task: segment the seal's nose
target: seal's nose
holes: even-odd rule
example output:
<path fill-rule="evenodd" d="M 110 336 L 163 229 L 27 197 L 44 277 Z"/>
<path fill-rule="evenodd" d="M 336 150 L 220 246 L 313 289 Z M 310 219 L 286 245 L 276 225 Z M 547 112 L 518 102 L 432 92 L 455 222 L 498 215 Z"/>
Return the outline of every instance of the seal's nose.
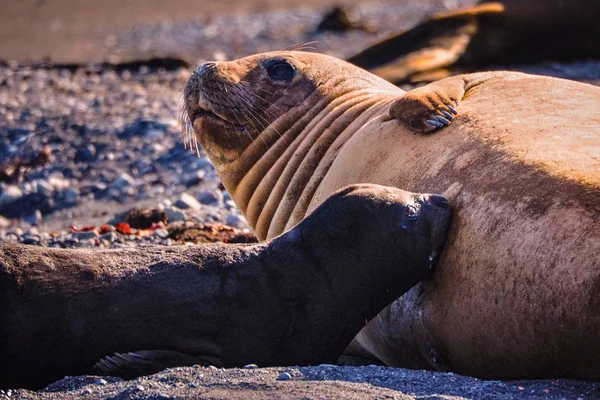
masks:
<path fill-rule="evenodd" d="M 205 76 L 214 72 L 217 68 L 217 63 L 215 62 L 208 62 L 197 68 L 196 73 L 197 78 L 201 78 Z"/>

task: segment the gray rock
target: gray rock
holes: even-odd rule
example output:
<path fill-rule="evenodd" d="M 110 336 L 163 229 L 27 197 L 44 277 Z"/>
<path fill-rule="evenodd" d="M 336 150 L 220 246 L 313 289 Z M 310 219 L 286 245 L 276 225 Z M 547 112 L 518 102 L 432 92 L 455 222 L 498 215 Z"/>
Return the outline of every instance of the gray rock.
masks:
<path fill-rule="evenodd" d="M 248 224 L 246 220 L 242 215 L 236 214 L 230 214 L 226 219 L 225 224 L 228 225 L 239 228 L 243 228 L 248 227 Z"/>
<path fill-rule="evenodd" d="M 167 213 L 168 223 L 171 223 L 181 221 L 185 221 L 187 218 L 187 214 L 182 210 L 176 207 L 172 206 L 165 208 L 166 215 Z"/>
<path fill-rule="evenodd" d="M 23 244 L 39 244 L 40 242 L 40 236 L 37 235 L 27 234 L 23 236 L 22 241 Z"/>
<path fill-rule="evenodd" d="M 81 241 L 85 241 L 89 240 L 98 239 L 100 236 L 97 231 L 93 230 L 88 231 L 74 232 L 72 234 L 72 238 L 77 240 L 81 242 Z"/>
<path fill-rule="evenodd" d="M 183 209 L 192 209 L 197 210 L 201 208 L 202 204 L 192 196 L 187 193 L 182 193 L 178 200 L 174 203 L 174 206 Z"/>
<path fill-rule="evenodd" d="M 277 380 L 280 381 L 288 381 L 292 379 L 291 375 L 287 372 L 283 372 L 278 376 Z"/>
<path fill-rule="evenodd" d="M 111 188 L 121 191 L 127 187 L 130 187 L 134 185 L 135 181 L 130 175 L 126 173 L 123 173 L 117 177 L 111 184 Z"/>
<path fill-rule="evenodd" d="M 65 190 L 62 194 L 63 194 L 63 198 L 66 204 L 71 205 L 73 205 L 77 203 L 79 199 L 80 193 L 79 189 L 74 188 L 70 188 Z"/>
<path fill-rule="evenodd" d="M 34 212 L 24 217 L 23 220 L 28 223 L 32 225 L 38 225 L 41 223 L 42 219 L 42 214 L 40 210 L 35 210 Z"/>
<path fill-rule="evenodd" d="M 213 205 L 218 205 L 223 203 L 223 195 L 221 191 L 217 189 L 213 190 L 207 190 L 200 192 L 197 196 L 198 201 L 204 204 Z"/>
<path fill-rule="evenodd" d="M 76 151 L 74 158 L 74 162 L 86 162 L 93 161 L 96 157 L 96 149 L 94 145 L 89 143 L 79 147 Z"/>
<path fill-rule="evenodd" d="M 53 186 L 51 184 L 44 180 L 38 180 L 36 183 L 36 191 L 40 194 L 49 197 L 51 196 L 54 190 Z"/>
<path fill-rule="evenodd" d="M 15 202 L 20 199 L 23 194 L 21 190 L 18 186 L 14 185 L 7 185 L 4 189 L 0 195 L 0 207 L 6 205 L 11 204 Z"/>
<path fill-rule="evenodd" d="M 112 243 L 115 242 L 118 238 L 117 234 L 114 232 L 108 232 L 100 236 L 100 240 L 104 240 L 110 242 L 108 243 Z"/>
<path fill-rule="evenodd" d="M 153 236 L 158 238 L 165 239 L 168 237 L 169 233 L 166 229 L 157 229 L 153 232 Z"/>

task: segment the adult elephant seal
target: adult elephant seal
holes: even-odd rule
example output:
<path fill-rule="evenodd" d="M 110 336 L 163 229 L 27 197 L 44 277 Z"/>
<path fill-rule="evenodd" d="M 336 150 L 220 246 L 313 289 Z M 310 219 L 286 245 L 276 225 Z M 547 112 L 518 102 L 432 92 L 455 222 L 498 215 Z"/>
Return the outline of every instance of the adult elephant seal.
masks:
<path fill-rule="evenodd" d="M 563 377 L 600 379 L 600 177 L 600 88 L 570 81 L 505 72 L 457 76 L 408 92 L 346 62 L 323 55 L 299 52 L 277 52 L 256 55 L 230 62 L 208 63 L 197 70 L 186 85 L 184 98 L 195 136 L 215 165 L 223 183 L 260 238 L 271 238 L 292 227 L 334 191 L 350 183 L 365 182 L 447 194 L 456 211 L 446 247 L 433 281 L 420 284 L 381 313 L 362 330 L 349 350 L 377 358 L 389 365 L 446 370 L 487 378 Z M 445 127 L 435 134 L 417 134 Z"/>
<path fill-rule="evenodd" d="M 444 196 L 409 193 L 395 188 L 364 184 L 349 186 L 335 193 L 295 228 L 267 243 L 255 245 L 212 245 L 171 248 L 153 248 L 101 251 L 49 249 L 20 245 L 0 245 L 0 388 L 21 387 L 37 388 L 67 375 L 89 374 L 97 361 L 94 372 L 122 376 L 127 378 L 156 372 L 167 367 L 198 364 L 229 367 L 255 363 L 262 366 L 279 365 L 304 365 L 334 362 L 364 324 L 400 295 L 431 274 L 449 223 L 450 209 Z"/>
<path fill-rule="evenodd" d="M 492 65 L 510 65 L 535 62 L 600 58 L 600 25 L 597 20 L 600 13 L 600 1 L 594 0 L 504 0 L 500 1 L 483 1 L 473 7 L 435 15 L 431 18 L 406 31 L 388 38 L 350 57 L 348 61 L 388 80 L 397 83 L 408 81 L 431 81 L 458 72 L 479 71 Z"/>

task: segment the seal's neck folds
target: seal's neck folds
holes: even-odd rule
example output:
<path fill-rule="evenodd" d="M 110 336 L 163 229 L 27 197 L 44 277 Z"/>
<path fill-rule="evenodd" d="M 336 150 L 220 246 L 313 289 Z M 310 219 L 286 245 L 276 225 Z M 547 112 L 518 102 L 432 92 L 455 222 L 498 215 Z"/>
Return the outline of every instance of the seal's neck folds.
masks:
<path fill-rule="evenodd" d="M 237 160 L 221 168 L 219 172 L 227 189 L 261 239 L 271 238 L 292 227 L 304 217 L 314 194 L 344 143 L 373 118 L 387 114 L 390 104 L 399 95 L 390 91 L 377 91 L 365 89 L 359 89 L 328 95 L 317 90 L 300 105 L 289 110 L 274 121 L 245 149 Z"/>

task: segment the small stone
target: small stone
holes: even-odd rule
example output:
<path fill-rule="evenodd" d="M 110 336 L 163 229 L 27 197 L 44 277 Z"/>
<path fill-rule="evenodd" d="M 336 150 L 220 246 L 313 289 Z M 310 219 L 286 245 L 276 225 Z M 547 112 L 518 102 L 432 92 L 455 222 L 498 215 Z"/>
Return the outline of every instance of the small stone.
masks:
<path fill-rule="evenodd" d="M 288 381 L 292 379 L 291 375 L 287 372 L 284 372 L 280 374 L 277 379 L 279 381 Z"/>
<path fill-rule="evenodd" d="M 93 161 L 96 157 L 96 147 L 90 143 L 85 145 L 80 146 L 76 151 L 74 158 L 74 162 L 86 162 Z"/>
<path fill-rule="evenodd" d="M 28 234 L 23 237 L 22 242 L 24 244 L 39 244 L 40 242 L 40 238 L 38 235 L 34 235 Z"/>
<path fill-rule="evenodd" d="M 157 229 L 153 232 L 153 236 L 158 238 L 165 239 L 168 237 L 169 233 L 166 229 Z"/>
<path fill-rule="evenodd" d="M 192 209 L 197 210 L 201 208 L 202 204 L 192 196 L 186 193 L 182 193 L 180 197 L 174 204 L 174 206 L 175 206 L 182 209 Z"/>
<path fill-rule="evenodd" d="M 159 399 L 169 399 L 172 398 L 168 395 L 161 393 L 157 393 L 156 397 Z"/>
<path fill-rule="evenodd" d="M 141 391 L 145 391 L 145 387 L 141 385 L 136 385 L 135 388 L 136 390 Z"/>
<path fill-rule="evenodd" d="M 178 208 L 176 207 L 169 207 L 165 209 L 165 211 L 168 219 L 168 223 L 171 223 L 181 221 L 185 221 L 187 218 L 187 214 Z"/>
<path fill-rule="evenodd" d="M 236 214 L 232 214 L 227 217 L 225 224 L 227 225 L 235 227 L 240 228 L 248 226 L 248 224 L 246 220 L 242 215 Z"/>
<path fill-rule="evenodd" d="M 110 232 L 108 232 L 100 236 L 100 239 L 103 240 L 107 241 L 109 244 L 114 242 L 116 241 L 118 237 L 116 233 L 112 231 Z"/>
<path fill-rule="evenodd" d="M 54 190 L 53 186 L 51 184 L 44 180 L 38 180 L 36 183 L 36 191 L 40 194 L 45 195 L 43 196 L 49 197 L 51 196 Z"/>
<path fill-rule="evenodd" d="M 120 175 L 110 184 L 113 189 L 122 190 L 127 187 L 133 186 L 135 182 L 134 180 L 130 175 L 126 173 L 123 173 Z"/>
<path fill-rule="evenodd" d="M 98 239 L 100 235 L 99 234 L 96 230 L 88 230 L 90 231 L 73 232 L 72 235 L 73 239 L 77 239 L 79 241 L 84 241 L 89 240 Z"/>
<path fill-rule="evenodd" d="M 11 222 L 6 218 L 0 215 L 0 229 L 5 229 L 10 227 L 11 226 Z"/>
<path fill-rule="evenodd" d="M 259 367 L 255 364 L 248 364 L 244 366 L 243 365 L 243 369 L 255 369 Z"/>
<path fill-rule="evenodd" d="M 80 194 L 79 190 L 74 188 L 68 188 L 70 189 L 66 189 L 63 193 L 64 201 L 68 204 L 76 204 Z"/>
<path fill-rule="evenodd" d="M 18 186 L 12 185 L 8 185 L 2 191 L 0 195 L 0 206 L 11 204 L 17 201 L 23 194 L 21 190 Z"/>
<path fill-rule="evenodd" d="M 100 379 L 102 378 L 95 380 L 95 384 L 99 385 L 100 386 L 104 386 L 108 384 L 108 382 L 104 379 Z"/>
<path fill-rule="evenodd" d="M 40 210 L 35 210 L 34 212 L 24 217 L 24 221 L 32 225 L 38 225 L 41 223 L 42 219 L 42 214 Z"/>
<path fill-rule="evenodd" d="M 93 393 L 93 391 L 91 389 L 87 388 L 85 389 L 81 392 L 81 395 L 89 395 Z"/>
<path fill-rule="evenodd" d="M 196 171 L 194 175 L 185 183 L 186 187 L 194 186 L 197 185 L 203 181 L 206 174 L 206 171 L 202 169 Z"/>
<path fill-rule="evenodd" d="M 214 205 L 219 204 L 223 202 L 223 195 L 221 191 L 219 190 L 205 190 L 207 191 L 200 192 L 197 197 L 198 201 L 201 203 L 210 205 Z"/>

